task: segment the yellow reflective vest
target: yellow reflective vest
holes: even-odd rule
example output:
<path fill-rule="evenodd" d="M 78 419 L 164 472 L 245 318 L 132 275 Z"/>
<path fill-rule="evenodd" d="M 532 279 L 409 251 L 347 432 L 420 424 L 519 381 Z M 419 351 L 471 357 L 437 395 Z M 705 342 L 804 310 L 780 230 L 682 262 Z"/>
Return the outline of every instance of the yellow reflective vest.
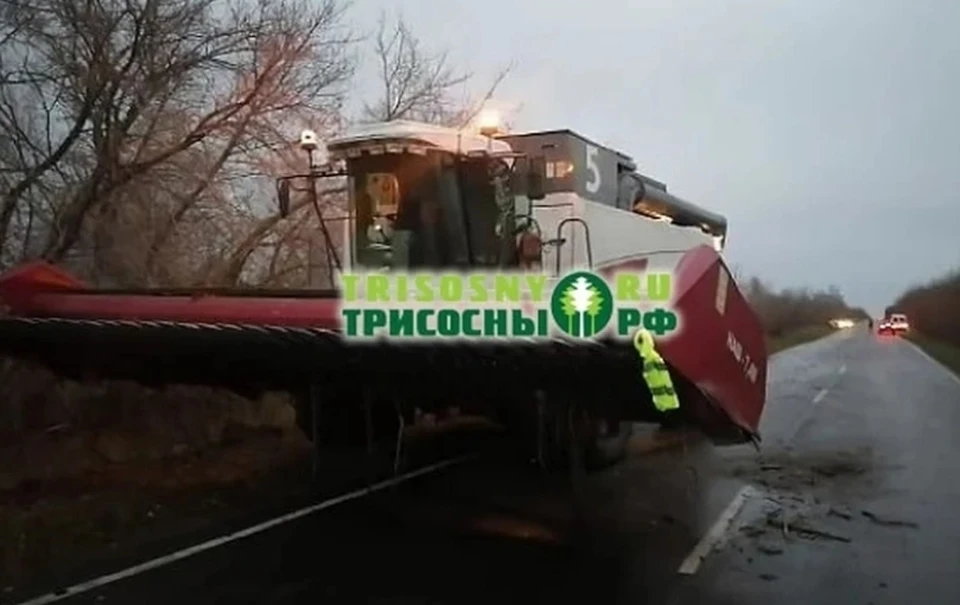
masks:
<path fill-rule="evenodd" d="M 641 328 L 637 332 L 634 339 L 634 345 L 643 361 L 643 377 L 650 390 L 654 404 L 660 412 L 679 409 L 679 399 L 673 386 L 669 371 L 664 361 L 655 348 L 653 339 L 649 332 Z"/>

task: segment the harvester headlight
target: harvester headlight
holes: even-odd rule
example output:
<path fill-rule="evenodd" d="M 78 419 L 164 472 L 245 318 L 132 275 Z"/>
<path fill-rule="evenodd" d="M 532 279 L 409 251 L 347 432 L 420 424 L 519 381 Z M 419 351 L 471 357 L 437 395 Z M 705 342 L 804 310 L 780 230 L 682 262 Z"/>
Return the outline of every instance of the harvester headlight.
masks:
<path fill-rule="evenodd" d="M 306 129 L 301 132 L 299 143 L 300 147 L 305 151 L 311 152 L 317 149 L 319 145 L 317 134 L 313 130 Z"/>
<path fill-rule="evenodd" d="M 496 110 L 490 109 L 484 109 L 478 116 L 477 121 L 477 125 L 481 134 L 485 136 L 493 136 L 501 132 L 501 127 L 502 123 L 500 114 Z"/>

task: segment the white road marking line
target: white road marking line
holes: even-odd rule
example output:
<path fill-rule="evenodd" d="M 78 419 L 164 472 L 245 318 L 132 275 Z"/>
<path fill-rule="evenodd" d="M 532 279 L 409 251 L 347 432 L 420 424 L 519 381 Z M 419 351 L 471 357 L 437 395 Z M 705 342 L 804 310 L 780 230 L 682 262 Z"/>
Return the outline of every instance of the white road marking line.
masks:
<path fill-rule="evenodd" d="M 370 494 L 432 472 L 476 458 L 479 454 L 471 454 L 442 461 L 434 464 L 324 501 L 247 528 L 156 558 L 114 573 L 109 574 L 54 592 L 21 603 L 17 605 L 42 605 L 69 598 L 96 588 L 158 568 L 193 555 L 264 531 L 277 526 Z"/>
<path fill-rule="evenodd" d="M 799 431 L 812 415 L 813 411 L 812 409 L 804 409 L 806 410 L 801 416 L 795 424 L 790 434 L 782 443 L 789 443 L 794 439 Z M 812 406 L 818 405 L 829 392 L 829 388 L 822 388 L 815 396 L 812 401 Z"/>
<path fill-rule="evenodd" d="M 838 372 L 841 375 L 845 374 L 847 367 L 844 363 L 840 368 Z"/>
<path fill-rule="evenodd" d="M 948 377 L 959 384 L 960 384 L 960 378 L 948 368 L 931 356 L 919 346 L 907 339 L 901 339 L 901 341 L 907 343 L 910 347 L 936 366 L 943 370 Z"/>
<path fill-rule="evenodd" d="M 684 560 L 678 569 L 678 573 L 686 575 L 694 575 L 703 561 L 718 544 L 724 539 L 731 528 L 736 517 L 742 509 L 747 499 L 755 495 L 755 491 L 750 485 L 742 487 L 724 510 L 713 525 Z"/>

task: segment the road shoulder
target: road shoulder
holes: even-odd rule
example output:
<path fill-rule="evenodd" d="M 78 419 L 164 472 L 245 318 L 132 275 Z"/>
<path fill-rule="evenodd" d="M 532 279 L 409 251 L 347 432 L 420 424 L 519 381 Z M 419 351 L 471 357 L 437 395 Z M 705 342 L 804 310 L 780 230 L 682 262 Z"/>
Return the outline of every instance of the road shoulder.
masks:
<path fill-rule="evenodd" d="M 950 344 L 927 337 L 921 334 L 911 334 L 905 337 L 906 341 L 915 347 L 932 361 L 942 366 L 960 380 L 960 347 L 955 346 Z"/>

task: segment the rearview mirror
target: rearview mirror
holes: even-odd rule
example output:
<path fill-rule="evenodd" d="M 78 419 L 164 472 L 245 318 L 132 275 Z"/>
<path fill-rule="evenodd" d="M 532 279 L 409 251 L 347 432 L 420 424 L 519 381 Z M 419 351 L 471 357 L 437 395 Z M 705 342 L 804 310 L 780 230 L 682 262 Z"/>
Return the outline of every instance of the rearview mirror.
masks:
<path fill-rule="evenodd" d="M 546 161 L 543 156 L 529 158 L 527 169 L 526 197 L 532 200 L 541 200 L 545 198 Z"/>
<path fill-rule="evenodd" d="M 277 183 L 278 205 L 281 218 L 285 218 L 289 215 L 290 209 L 290 187 L 288 179 L 278 179 Z"/>

